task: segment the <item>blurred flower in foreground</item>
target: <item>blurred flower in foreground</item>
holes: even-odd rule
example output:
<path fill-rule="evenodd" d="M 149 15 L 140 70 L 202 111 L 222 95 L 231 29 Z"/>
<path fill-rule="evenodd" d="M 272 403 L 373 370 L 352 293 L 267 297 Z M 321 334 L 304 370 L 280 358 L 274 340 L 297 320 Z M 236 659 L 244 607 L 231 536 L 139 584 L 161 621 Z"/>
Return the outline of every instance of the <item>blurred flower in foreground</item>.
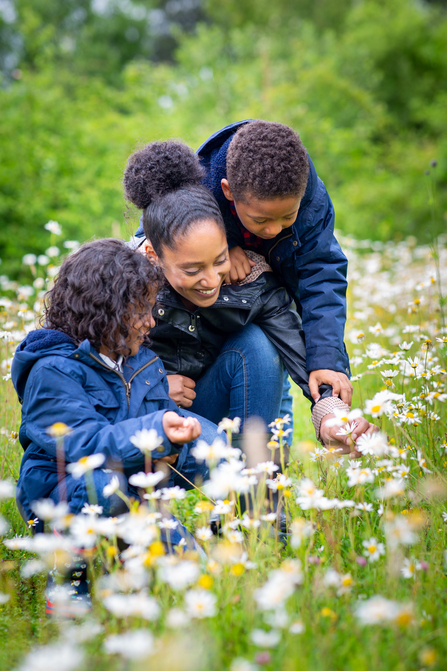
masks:
<path fill-rule="evenodd" d="M 260 629 L 254 629 L 251 633 L 251 639 L 254 644 L 258 647 L 274 647 L 279 644 L 281 638 L 281 634 L 277 631 L 273 630 L 267 632 L 267 631 Z"/>
<path fill-rule="evenodd" d="M 0 480 L 0 500 L 3 499 L 11 498 L 14 496 L 15 492 L 15 483 L 12 482 L 8 480 Z"/>
<path fill-rule="evenodd" d="M 370 561 L 374 561 L 378 560 L 381 555 L 385 554 L 385 548 L 383 543 L 378 543 L 375 538 L 370 538 L 369 540 L 361 542 L 365 549 L 363 553 Z"/>
<path fill-rule="evenodd" d="M 197 589 L 186 592 L 185 597 L 185 606 L 187 612 L 191 617 L 201 619 L 214 616 L 216 611 L 216 599 L 215 595 L 204 589 Z"/>
<path fill-rule="evenodd" d="M 118 654 L 127 659 L 140 659 L 148 656 L 153 651 L 154 645 L 154 638 L 152 634 L 145 629 L 139 629 L 120 634 L 111 635 L 104 640 L 104 650 L 109 654 Z"/>
<path fill-rule="evenodd" d="M 151 429 L 149 430 L 144 428 L 144 429 L 136 431 L 134 436 L 130 437 L 130 442 L 136 447 L 143 453 L 152 452 L 162 445 L 163 441 L 163 438 L 159 436 L 155 429 Z"/>
<path fill-rule="evenodd" d="M 399 613 L 399 605 L 396 601 L 389 600 L 377 594 L 355 608 L 355 613 L 361 624 L 366 625 L 383 624 L 395 620 Z"/>
<path fill-rule="evenodd" d="M 59 438 L 71 433 L 71 429 L 63 422 L 56 422 L 47 429 L 47 433 L 54 438 Z"/>
<path fill-rule="evenodd" d="M 16 671 L 72 671 L 80 666 L 84 659 L 84 653 L 81 648 L 75 646 L 71 643 L 56 643 L 58 644 L 41 647 L 33 650 L 29 653 L 20 667 Z"/>
<path fill-rule="evenodd" d="M 67 465 L 66 470 L 71 473 L 73 478 L 78 479 L 90 471 L 100 467 L 104 463 L 105 459 L 105 455 L 99 453 L 83 457 L 76 462 Z"/>
<path fill-rule="evenodd" d="M 33 511 L 35 512 L 39 519 L 49 521 L 63 517 L 69 513 L 69 505 L 65 502 L 61 502 L 56 504 L 50 499 L 44 499 L 33 502 L 32 507 Z"/>
<path fill-rule="evenodd" d="M 232 420 L 228 418 L 224 418 L 219 422 L 218 427 L 218 432 L 220 433 L 224 431 L 229 431 L 233 433 L 239 433 L 241 421 L 240 417 L 236 417 Z"/>

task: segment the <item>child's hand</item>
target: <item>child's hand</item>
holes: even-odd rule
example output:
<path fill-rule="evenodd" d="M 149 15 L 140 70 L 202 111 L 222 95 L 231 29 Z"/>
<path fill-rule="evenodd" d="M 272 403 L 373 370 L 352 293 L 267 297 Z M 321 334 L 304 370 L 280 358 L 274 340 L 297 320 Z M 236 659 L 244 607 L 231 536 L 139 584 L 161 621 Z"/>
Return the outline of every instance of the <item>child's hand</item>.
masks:
<path fill-rule="evenodd" d="M 331 413 L 324 416 L 321 422 L 320 429 L 320 436 L 325 445 L 338 448 L 342 448 L 342 454 L 348 454 L 354 458 L 360 457 L 362 454 L 355 449 L 355 444 L 360 436 L 364 434 L 370 434 L 379 431 L 377 427 L 366 420 L 362 416 L 351 423 L 357 425 L 350 435 L 337 435 L 341 427 L 336 425 L 326 425 L 327 420 L 334 419 L 335 415 Z"/>
<path fill-rule="evenodd" d="M 167 437 L 172 443 L 181 444 L 194 440 L 200 436 L 201 432 L 201 427 L 199 421 L 195 418 L 191 417 L 185 418 L 179 416 L 176 412 L 168 411 L 163 415 L 163 428 Z"/>
<path fill-rule="evenodd" d="M 180 408 L 188 408 L 192 406 L 193 400 L 197 397 L 194 389 L 196 385 L 195 381 L 185 376 L 176 374 L 177 375 L 167 375 L 169 387 L 169 396 Z"/>
<path fill-rule="evenodd" d="M 236 283 L 243 280 L 250 274 L 252 267 L 257 264 L 247 256 L 240 246 L 236 246 L 229 250 L 229 256 L 231 263 L 231 268 L 225 279 L 225 283 Z"/>
<path fill-rule="evenodd" d="M 339 396 L 343 402 L 350 406 L 351 406 L 353 388 L 349 378 L 344 374 L 336 371 L 325 369 L 313 371 L 309 374 L 309 386 L 311 395 L 315 402 L 320 398 L 320 395 L 318 389 L 320 385 L 325 384 L 331 385 L 333 389 L 333 396 Z"/>

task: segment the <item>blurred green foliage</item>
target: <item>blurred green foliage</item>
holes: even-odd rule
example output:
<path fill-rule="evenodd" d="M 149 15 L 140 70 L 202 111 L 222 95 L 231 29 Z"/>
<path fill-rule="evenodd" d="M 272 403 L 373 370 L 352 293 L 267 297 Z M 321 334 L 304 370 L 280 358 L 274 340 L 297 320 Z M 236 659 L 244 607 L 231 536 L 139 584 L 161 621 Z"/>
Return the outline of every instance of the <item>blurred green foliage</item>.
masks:
<path fill-rule="evenodd" d="M 92 236 L 127 235 L 134 230 L 137 213 L 125 213 L 120 179 L 127 157 L 137 146 L 150 140 L 180 137 L 195 147 L 220 126 L 243 118 L 259 117 L 287 123 L 298 130 L 335 204 L 337 227 L 347 234 L 384 240 L 412 235 L 424 240 L 445 230 L 447 203 L 447 135 L 445 123 L 447 104 L 447 16 L 445 5 L 407 0 L 317 0 L 278 0 L 274 7 L 265 0 L 228 0 L 224 3 L 181 1 L 132 2 L 128 0 L 4 0 L 0 8 L 0 60 L 2 67 L 0 131 L 2 158 L 0 165 L 0 272 L 14 275 L 25 252 L 43 252 L 50 242 L 43 225 L 51 218 L 60 222 L 66 238 L 84 240 Z M 431 169 L 437 191 L 435 216 L 431 218 L 424 171 Z M 436 168 L 430 167 L 431 159 L 439 161 Z"/>

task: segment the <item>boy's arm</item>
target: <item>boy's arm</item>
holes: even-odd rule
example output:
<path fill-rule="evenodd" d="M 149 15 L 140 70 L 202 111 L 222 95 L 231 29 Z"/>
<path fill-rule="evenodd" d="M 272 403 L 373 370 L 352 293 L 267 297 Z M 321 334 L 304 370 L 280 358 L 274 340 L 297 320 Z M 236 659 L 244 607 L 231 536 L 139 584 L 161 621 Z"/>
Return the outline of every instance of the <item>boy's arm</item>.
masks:
<path fill-rule="evenodd" d="M 294 256 L 294 272 L 297 279 L 295 299 L 301 307 L 307 352 L 307 367 L 309 371 L 331 370 L 345 375 L 349 373 L 349 361 L 343 341 L 346 318 L 347 260 L 334 236 L 334 208 L 324 185 L 314 172 L 316 185 L 313 197 L 299 216 L 296 225 L 299 237 L 299 244 Z"/>
<path fill-rule="evenodd" d="M 53 457 L 56 455 L 56 442 L 47 432 L 49 427 L 58 422 L 65 423 L 72 431 L 64 437 L 64 454 L 66 463 L 78 461 L 82 457 L 96 453 L 103 453 L 108 460 L 121 464 L 126 468 L 141 468 L 144 464 L 144 457 L 141 451 L 129 441 L 136 431 L 144 429 L 155 429 L 158 435 L 163 438 L 162 451 L 154 451 L 153 458 L 168 456 L 173 451 L 178 451 L 178 447 L 168 439 L 163 427 L 163 417 L 167 411 L 161 410 L 136 418 L 127 419 L 113 424 L 92 405 L 92 397 L 88 395 L 80 382 L 64 372 L 51 366 L 41 366 L 35 375 L 31 374 L 27 386 L 23 404 L 24 420 L 27 438 L 36 444 Z"/>

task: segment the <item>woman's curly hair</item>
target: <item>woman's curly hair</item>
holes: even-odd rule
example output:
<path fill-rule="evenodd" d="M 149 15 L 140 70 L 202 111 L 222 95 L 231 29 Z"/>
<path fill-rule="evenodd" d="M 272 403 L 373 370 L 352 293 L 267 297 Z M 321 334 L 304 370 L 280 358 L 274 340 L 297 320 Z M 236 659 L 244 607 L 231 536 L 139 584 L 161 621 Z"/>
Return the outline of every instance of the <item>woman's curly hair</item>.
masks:
<path fill-rule="evenodd" d="M 128 357 L 131 351 L 126 343 L 132 322 L 137 318 L 151 312 L 162 277 L 161 271 L 142 254 L 130 248 L 125 242 L 114 239 L 101 239 L 83 245 L 64 260 L 53 287 L 45 296 L 42 322 L 46 328 L 58 330 L 68 335 L 78 344 L 87 339 L 97 351 L 104 345 L 112 354 Z"/>
<path fill-rule="evenodd" d="M 293 129 L 280 123 L 261 120 L 257 120 L 245 124 L 235 133 L 229 145 L 226 159 L 227 179 L 235 200 L 245 202 L 247 195 L 262 200 L 294 196 L 302 198 L 306 189 L 309 170 L 308 156 L 299 136 Z"/>
<path fill-rule="evenodd" d="M 200 222 L 211 219 L 223 230 L 225 230 L 221 213 L 214 197 L 202 183 L 205 173 L 198 156 L 185 144 L 175 141 L 152 142 L 130 156 L 124 174 L 123 180 L 126 199 L 143 210 L 143 226 L 146 237 L 150 240 L 157 255 L 162 259 L 164 246 L 173 249 L 181 236 L 186 235 L 190 227 Z"/>

